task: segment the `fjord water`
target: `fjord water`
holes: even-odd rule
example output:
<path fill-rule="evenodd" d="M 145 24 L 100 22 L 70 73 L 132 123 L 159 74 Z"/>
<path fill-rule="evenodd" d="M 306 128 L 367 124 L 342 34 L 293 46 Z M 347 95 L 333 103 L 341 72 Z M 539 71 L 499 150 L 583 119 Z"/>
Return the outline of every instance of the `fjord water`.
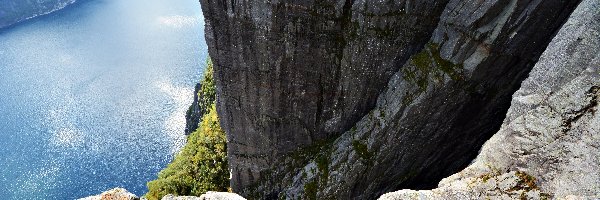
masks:
<path fill-rule="evenodd" d="M 203 20 L 197 0 L 87 0 L 78 2 L 56 12 L 29 20 L 0 30 L 0 193 L 3 199 L 74 199 L 96 194 L 115 187 L 123 187 L 139 195 L 146 192 L 146 182 L 154 179 L 159 171 L 172 159 L 172 155 L 184 144 L 184 115 L 191 102 L 193 86 L 201 76 L 201 70 L 206 57 L 206 45 L 203 38 Z"/>

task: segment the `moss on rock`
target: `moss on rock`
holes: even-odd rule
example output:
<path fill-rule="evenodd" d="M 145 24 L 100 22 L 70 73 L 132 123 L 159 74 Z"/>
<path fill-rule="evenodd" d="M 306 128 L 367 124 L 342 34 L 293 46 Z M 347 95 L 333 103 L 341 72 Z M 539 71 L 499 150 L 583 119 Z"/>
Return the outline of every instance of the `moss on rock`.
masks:
<path fill-rule="evenodd" d="M 370 161 L 371 156 L 372 158 L 372 154 L 373 153 L 369 152 L 368 147 L 366 144 L 364 144 L 357 140 L 352 141 L 352 145 L 356 153 L 357 153 L 359 157 L 366 161 Z"/>

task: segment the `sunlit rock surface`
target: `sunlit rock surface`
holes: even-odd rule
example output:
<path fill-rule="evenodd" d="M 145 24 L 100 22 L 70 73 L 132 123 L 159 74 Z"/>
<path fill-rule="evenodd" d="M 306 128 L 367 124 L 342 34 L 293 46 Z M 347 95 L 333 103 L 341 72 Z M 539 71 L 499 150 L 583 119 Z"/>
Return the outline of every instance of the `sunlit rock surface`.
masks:
<path fill-rule="evenodd" d="M 552 198 L 565 199 L 600 199 L 600 114 L 599 110 L 600 91 L 600 0 L 584 0 L 578 7 L 553 40 L 520 88 L 513 96 L 512 103 L 501 130 L 486 142 L 476 160 L 468 168 L 441 181 L 437 189 L 420 191 L 404 190 L 383 195 L 380 199 L 544 199 Z"/>
<path fill-rule="evenodd" d="M 233 193 L 225 192 L 216 192 L 210 191 L 198 197 L 192 196 L 183 196 L 167 195 L 162 198 L 162 200 L 246 200 L 246 199 L 237 194 Z M 122 188 L 115 188 L 108 191 L 104 192 L 99 195 L 93 196 L 88 197 L 79 199 L 80 200 L 140 200 L 140 198 L 135 195 Z M 143 200 L 146 198 L 141 198 Z"/>
<path fill-rule="evenodd" d="M 223 192 L 210 192 L 210 191 L 205 194 L 201 195 L 200 197 L 188 196 L 180 196 L 168 195 L 162 198 L 162 200 L 244 200 L 246 199 L 242 197 L 237 194 L 233 193 Z"/>
<path fill-rule="evenodd" d="M 108 191 L 104 192 L 99 195 L 83 198 L 78 200 L 139 200 L 139 198 L 135 195 L 122 188 L 115 188 Z"/>

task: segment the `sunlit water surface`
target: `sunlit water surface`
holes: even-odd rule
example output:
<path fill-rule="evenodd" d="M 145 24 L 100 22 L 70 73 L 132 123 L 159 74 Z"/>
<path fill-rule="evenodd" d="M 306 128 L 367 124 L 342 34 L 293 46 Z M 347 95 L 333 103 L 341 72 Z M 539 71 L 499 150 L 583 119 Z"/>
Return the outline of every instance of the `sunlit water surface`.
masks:
<path fill-rule="evenodd" d="M 185 141 L 183 133 L 185 121 L 184 114 L 191 102 L 193 85 L 201 76 L 201 69 L 206 57 L 206 45 L 203 38 L 203 20 L 197 0 L 89 0 L 79 2 L 60 11 L 0 30 L 0 194 L 2 199 L 73 199 L 87 196 L 116 187 L 124 187 L 138 195 L 146 193 L 146 182 L 155 178 L 157 174 L 172 158 L 173 153 L 182 147 Z"/>

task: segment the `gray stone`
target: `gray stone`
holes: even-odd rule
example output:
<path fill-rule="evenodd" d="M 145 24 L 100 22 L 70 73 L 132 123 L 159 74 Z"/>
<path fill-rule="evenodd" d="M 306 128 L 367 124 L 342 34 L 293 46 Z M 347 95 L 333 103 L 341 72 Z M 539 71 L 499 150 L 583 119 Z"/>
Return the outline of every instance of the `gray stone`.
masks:
<path fill-rule="evenodd" d="M 162 200 L 244 200 L 246 199 L 242 197 L 237 194 L 233 193 L 223 192 L 214 192 L 210 191 L 205 194 L 201 195 L 200 197 L 190 196 L 180 196 L 168 195 L 163 197 Z"/>
<path fill-rule="evenodd" d="M 411 57 L 391 78 L 386 89 L 380 95 L 374 108 L 350 129 L 333 142 L 324 145 L 330 148 L 321 148 L 316 155 L 299 162 L 293 158 L 286 158 L 278 162 L 280 167 L 270 170 L 268 181 L 261 182 L 258 187 L 249 189 L 260 193 L 247 193 L 265 198 L 276 196 L 288 198 L 347 198 L 368 199 L 375 198 L 384 193 L 402 188 L 430 188 L 441 179 L 464 168 L 476 155 L 482 144 L 498 130 L 510 105 L 511 95 L 516 91 L 555 33 L 578 3 L 574 1 L 540 4 L 536 1 L 487 1 L 476 4 L 456 0 L 448 3 L 429 43 L 419 52 Z M 303 173 L 298 163 L 310 163 L 312 159 L 326 162 L 317 178 L 297 180 L 291 178 Z M 299 194 L 294 191 L 304 191 Z"/>
<path fill-rule="evenodd" d="M 194 94 L 194 99 L 192 104 L 188 109 L 186 113 L 186 120 L 185 135 L 189 135 L 197 129 L 199 125 L 200 121 L 207 110 L 209 108 L 205 107 L 201 107 L 199 103 L 199 96 L 198 92 L 199 92 L 202 86 L 201 83 L 197 83 L 195 87 Z"/>
<path fill-rule="evenodd" d="M 109 190 L 102 193 L 98 195 L 94 196 L 87 197 L 79 199 L 80 200 L 139 200 L 140 198 L 133 194 L 122 188 L 116 188 Z"/>
<path fill-rule="evenodd" d="M 232 187 L 236 192 L 256 182 L 266 170 L 274 166 L 275 160 L 290 152 L 322 140 L 336 137 L 349 129 L 375 106 L 377 97 L 384 89 L 389 79 L 411 55 L 420 50 L 430 37 L 447 0 L 383 1 L 346 0 L 304 1 L 215 1 L 201 0 L 206 23 L 206 37 L 211 57 L 214 61 L 218 95 L 217 108 L 223 129 L 228 133 L 228 156 L 233 175 Z"/>
<path fill-rule="evenodd" d="M 513 199 L 517 198 L 538 199 L 552 198 L 563 199 L 600 199 L 600 115 L 598 111 L 600 95 L 600 0 L 584 0 L 574 12 L 553 40 L 520 88 L 513 96 L 511 106 L 499 132 L 486 142 L 476 160 L 467 168 L 441 181 L 436 189 L 419 191 L 403 190 L 383 195 L 380 199 Z"/>
<path fill-rule="evenodd" d="M 384 193 L 402 188 L 431 188 L 441 179 L 466 167 L 477 154 L 481 145 L 499 130 L 511 101 L 511 95 L 516 91 L 554 35 L 580 1 L 495 0 L 475 1 L 332 1 L 213 1 L 201 0 L 206 20 L 206 37 L 215 66 L 218 111 L 222 126 L 227 133 L 233 190 L 246 196 L 258 198 L 340 198 L 373 199 Z"/>

